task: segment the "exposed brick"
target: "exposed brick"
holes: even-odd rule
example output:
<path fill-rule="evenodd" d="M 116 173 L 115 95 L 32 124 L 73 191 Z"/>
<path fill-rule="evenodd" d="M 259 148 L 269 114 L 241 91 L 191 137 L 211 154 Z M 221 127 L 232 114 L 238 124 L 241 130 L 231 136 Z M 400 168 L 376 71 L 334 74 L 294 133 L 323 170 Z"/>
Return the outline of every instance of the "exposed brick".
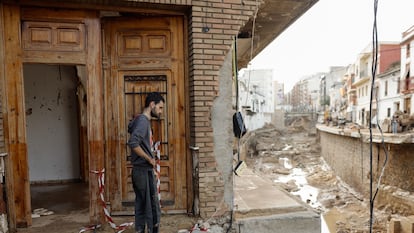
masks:
<path fill-rule="evenodd" d="M 230 48 L 230 45 L 223 44 L 225 45 L 215 45 L 214 44 L 213 49 L 220 49 L 225 50 Z M 219 59 L 219 56 L 216 55 L 212 58 L 215 59 Z M 221 55 L 220 58 L 224 59 L 225 56 L 223 55 Z"/>
<path fill-rule="evenodd" d="M 207 1 L 199 0 L 201 1 L 193 0 L 192 3 L 194 6 L 207 6 L 208 3 L 209 5 L 209 1 Z"/>
<path fill-rule="evenodd" d="M 241 1 L 243 0 L 223 0 L 224 3 L 227 3 L 241 5 L 245 3 Z"/>
<path fill-rule="evenodd" d="M 196 69 L 205 70 L 203 69 L 208 70 L 209 70 L 213 68 L 213 66 L 209 65 L 199 65 L 195 64 L 194 66 Z"/>
<path fill-rule="evenodd" d="M 211 37 L 214 39 L 218 39 L 224 42 L 226 40 L 232 40 L 232 35 L 226 34 L 220 33 L 222 34 L 215 34 Z M 216 49 L 220 49 L 221 48 L 213 47 Z M 222 49 L 224 49 L 223 47 Z"/>
<path fill-rule="evenodd" d="M 211 16 L 215 18 L 226 19 L 231 19 L 233 16 L 230 14 L 220 14 L 216 13 Z"/>
<path fill-rule="evenodd" d="M 232 7 L 232 5 L 228 3 L 213 3 L 212 6 L 213 7 L 224 9 L 226 8 L 231 9 Z"/>
<path fill-rule="evenodd" d="M 195 48 L 205 49 L 209 49 L 213 48 L 213 45 L 212 44 L 198 44 L 193 47 Z M 194 59 L 210 59 L 207 57 L 196 57 L 194 54 L 193 58 L 194 56 Z M 198 55 L 206 55 L 204 54 L 195 54 Z"/>
<path fill-rule="evenodd" d="M 192 126 L 190 134 L 191 141 L 200 147 L 199 154 L 199 163 L 200 213 L 201 217 L 210 217 L 218 211 L 223 200 L 224 186 L 223 177 L 218 170 L 214 153 L 213 130 L 211 124 L 211 107 L 214 102 L 214 98 L 219 94 L 219 72 L 225 58 L 231 51 L 233 38 L 238 35 L 239 30 L 249 19 L 254 13 L 258 4 L 257 0 L 213 0 L 177 0 L 169 2 L 172 3 L 180 1 L 184 4 L 192 5 L 192 13 L 189 19 L 189 71 L 190 75 L 189 79 L 190 99 L 190 123 Z M 210 29 L 207 33 L 202 30 L 206 25 Z"/>
<path fill-rule="evenodd" d="M 211 7 L 207 8 L 203 8 L 205 9 L 202 11 L 209 13 L 221 13 L 224 11 L 220 8 Z"/>
<path fill-rule="evenodd" d="M 220 65 L 221 63 L 221 61 L 217 60 L 208 60 L 204 61 L 205 64 L 210 65 Z"/>
<path fill-rule="evenodd" d="M 209 31 L 210 35 L 211 33 L 211 38 L 213 38 L 215 34 L 220 34 L 224 33 L 224 29 L 220 28 L 221 26 L 221 24 L 213 24 Z M 218 25 L 220 26 L 217 26 Z"/>
<path fill-rule="evenodd" d="M 194 90 L 212 90 L 213 88 L 213 86 L 203 85 L 199 86 L 194 86 Z"/>
<path fill-rule="evenodd" d="M 206 49 L 205 48 L 204 53 L 209 54 L 219 54 L 219 55 L 223 54 L 223 51 L 216 50 L 210 49 Z M 217 43 L 219 43 L 218 41 Z"/>
<path fill-rule="evenodd" d="M 242 15 L 243 12 L 241 10 L 233 9 L 224 9 L 223 12 L 224 14 L 237 15 Z"/>

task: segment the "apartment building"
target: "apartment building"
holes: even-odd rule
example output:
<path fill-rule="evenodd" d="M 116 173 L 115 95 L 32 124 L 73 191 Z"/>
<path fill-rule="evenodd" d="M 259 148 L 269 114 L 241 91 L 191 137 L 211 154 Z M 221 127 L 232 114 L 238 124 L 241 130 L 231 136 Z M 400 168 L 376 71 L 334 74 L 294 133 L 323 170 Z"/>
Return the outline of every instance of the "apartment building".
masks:
<path fill-rule="evenodd" d="M 355 87 L 357 103 L 356 106 L 356 116 L 355 123 L 364 126 L 368 126 L 370 121 L 377 115 L 377 105 L 375 99 L 376 99 L 371 93 L 373 70 L 373 65 L 372 63 L 374 54 L 372 44 L 369 44 L 357 57 L 354 69 L 355 78 L 352 85 Z M 381 74 L 388 70 L 393 65 L 399 62 L 400 58 L 400 46 L 398 42 L 379 42 L 378 49 L 378 53 L 375 75 Z M 372 116 L 370 118 L 370 111 Z"/>
<path fill-rule="evenodd" d="M 403 103 L 402 110 L 410 114 L 414 113 L 413 112 L 414 104 L 414 95 L 413 97 L 414 89 L 414 75 L 413 77 L 414 63 L 413 59 L 414 51 L 414 26 L 412 26 L 402 34 L 401 47 L 401 63 L 400 90 L 403 97 Z"/>

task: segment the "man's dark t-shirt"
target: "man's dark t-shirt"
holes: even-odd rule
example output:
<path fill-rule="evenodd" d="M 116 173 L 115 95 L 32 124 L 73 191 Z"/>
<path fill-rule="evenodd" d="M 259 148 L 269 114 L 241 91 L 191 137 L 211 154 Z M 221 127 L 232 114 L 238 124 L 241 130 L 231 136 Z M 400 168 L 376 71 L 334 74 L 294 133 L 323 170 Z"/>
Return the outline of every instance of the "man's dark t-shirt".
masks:
<path fill-rule="evenodd" d="M 146 160 L 140 156 L 135 153 L 132 149 L 138 146 L 142 148 L 144 152 L 152 158 L 154 157 L 151 151 L 150 139 L 151 135 L 150 121 L 145 115 L 141 114 L 129 123 L 128 128 L 128 133 L 130 133 L 130 138 L 127 143 L 131 150 L 131 162 L 134 167 L 152 168 L 152 165 Z"/>

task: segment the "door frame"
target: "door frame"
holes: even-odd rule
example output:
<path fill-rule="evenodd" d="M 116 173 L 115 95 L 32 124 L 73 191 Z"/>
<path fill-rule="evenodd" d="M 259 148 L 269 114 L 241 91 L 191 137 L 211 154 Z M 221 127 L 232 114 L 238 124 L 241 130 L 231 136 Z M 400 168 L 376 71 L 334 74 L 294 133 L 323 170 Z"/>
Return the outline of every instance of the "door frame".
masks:
<path fill-rule="evenodd" d="M 10 230 L 14 231 L 19 227 L 27 227 L 32 225 L 30 195 L 30 182 L 28 170 L 28 157 L 26 131 L 26 122 L 24 100 L 23 71 L 23 63 L 45 63 L 52 64 L 85 65 L 87 80 L 86 91 L 88 96 L 87 101 L 87 111 L 88 117 L 87 131 L 89 170 L 100 170 L 104 168 L 104 141 L 103 118 L 103 84 L 100 41 L 101 36 L 99 12 L 93 11 L 59 10 L 52 10 L 36 8 L 22 8 L 17 5 L 0 4 L 0 13 L 4 22 L 4 27 L 0 26 L 0 32 L 7 36 L 7 40 L 1 40 L 5 43 L 0 45 L 0 60 L 5 69 L 0 74 L 0 78 L 3 96 L 2 97 L 3 105 L 5 142 L 8 155 L 6 159 L 6 176 L 7 208 Z M 86 25 L 85 38 L 88 44 L 84 49 L 75 52 L 44 49 L 28 49 L 24 46 L 25 40 L 21 26 L 25 20 L 45 20 L 53 23 L 53 19 L 75 21 Z M 92 190 L 99 190 L 98 179 L 90 178 L 89 183 L 89 191 L 90 195 L 89 212 L 90 222 L 104 222 L 104 215 L 101 210 L 99 194 Z"/>
<path fill-rule="evenodd" d="M 128 24 L 129 20 L 135 20 L 131 17 L 110 18 L 102 20 L 103 29 L 104 33 L 110 35 L 103 35 L 103 48 L 108 54 L 103 54 L 104 73 L 105 79 L 105 103 L 106 109 L 105 126 L 107 130 L 107 138 L 106 153 L 105 157 L 106 163 L 111 165 L 108 169 L 108 175 L 107 182 L 110 188 L 109 193 L 109 200 L 116 214 L 130 214 L 130 212 L 122 209 L 122 181 L 120 177 L 120 169 L 124 169 L 122 164 L 114 164 L 114 157 L 123 154 L 119 151 L 125 148 L 126 131 L 120 124 L 112 119 L 114 117 L 121 118 L 122 114 L 119 109 L 118 105 L 122 102 L 120 84 L 118 75 L 125 73 L 129 73 L 140 72 L 147 73 L 148 70 L 142 67 L 141 61 L 135 61 L 137 65 L 133 67 L 128 63 L 124 66 L 118 64 L 116 59 L 110 56 L 115 56 L 110 49 L 116 39 L 109 39 L 114 35 L 115 23 Z M 182 54 L 182 63 L 182 67 L 178 68 L 182 74 L 183 84 L 182 88 L 184 99 L 182 108 L 185 108 L 184 114 L 185 140 L 184 146 L 185 160 L 182 169 L 185 169 L 187 175 L 181 182 L 186 190 L 187 195 L 185 198 L 184 211 L 192 214 L 193 202 L 192 158 L 189 149 L 190 133 L 189 117 L 188 66 L 188 56 L 187 25 L 188 21 L 184 14 L 179 15 L 175 14 L 168 16 L 159 16 L 155 18 L 164 18 L 170 20 L 168 18 L 180 16 L 180 26 L 183 32 L 179 37 L 179 46 L 174 46 L 174 50 L 180 50 Z M 172 209 L 165 212 L 168 213 L 183 213 Z M 166 67 L 160 67 L 161 73 L 169 69 Z M 172 72 L 178 72 L 177 69 Z M 122 30 L 128 31 L 126 28 Z"/>

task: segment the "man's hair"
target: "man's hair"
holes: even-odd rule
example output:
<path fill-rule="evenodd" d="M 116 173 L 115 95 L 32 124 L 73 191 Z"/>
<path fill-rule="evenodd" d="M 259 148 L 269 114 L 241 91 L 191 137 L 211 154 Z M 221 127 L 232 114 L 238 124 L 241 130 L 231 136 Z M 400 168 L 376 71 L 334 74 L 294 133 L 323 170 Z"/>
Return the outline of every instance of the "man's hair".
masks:
<path fill-rule="evenodd" d="M 158 92 L 152 92 L 148 94 L 145 100 L 145 107 L 149 107 L 150 103 L 153 102 L 156 104 L 157 104 L 162 101 L 163 102 L 165 103 L 165 101 L 161 94 Z"/>

